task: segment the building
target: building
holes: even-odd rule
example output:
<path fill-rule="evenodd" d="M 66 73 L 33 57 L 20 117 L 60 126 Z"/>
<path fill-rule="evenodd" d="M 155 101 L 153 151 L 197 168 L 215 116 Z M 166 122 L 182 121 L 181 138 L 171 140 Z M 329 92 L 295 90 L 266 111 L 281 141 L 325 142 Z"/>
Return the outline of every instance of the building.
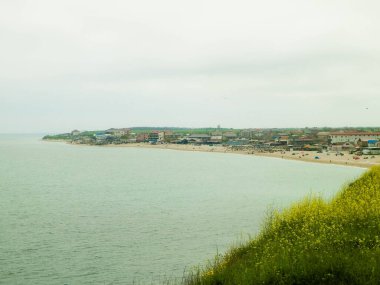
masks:
<path fill-rule="evenodd" d="M 211 136 L 207 134 L 192 134 L 187 138 L 189 142 L 190 142 L 207 143 L 211 138 Z"/>
<path fill-rule="evenodd" d="M 229 141 L 227 140 L 233 140 L 237 138 L 237 134 L 233 132 L 224 132 L 222 136 L 223 136 L 223 140 Z"/>
<path fill-rule="evenodd" d="M 256 132 L 254 129 L 244 129 L 246 130 L 242 130 L 240 133 L 240 137 L 243 138 L 252 139 L 254 136 Z"/>
<path fill-rule="evenodd" d="M 162 131 L 158 133 L 158 141 L 163 142 L 165 141 L 165 133 L 166 132 Z"/>
<path fill-rule="evenodd" d="M 71 133 L 72 136 L 76 136 L 80 134 L 81 132 L 78 130 L 73 130 Z"/>
<path fill-rule="evenodd" d="M 149 138 L 149 134 L 145 133 L 141 133 L 137 134 L 136 138 L 136 142 L 140 143 L 143 142 L 147 142 Z"/>
<path fill-rule="evenodd" d="M 209 142 L 213 144 L 217 144 L 222 143 L 222 136 L 220 135 L 213 135 L 212 137 L 211 135 Z"/>
<path fill-rule="evenodd" d="M 160 138 L 159 133 L 161 132 L 157 131 L 153 131 L 149 133 L 148 137 L 148 141 L 151 142 L 155 142 L 159 141 L 159 136 Z"/>
<path fill-rule="evenodd" d="M 363 148 L 363 154 L 368 155 L 380 155 L 380 147 L 370 147 L 366 148 Z"/>
<path fill-rule="evenodd" d="M 356 149 L 355 145 L 353 143 L 347 142 L 343 144 L 339 144 L 331 145 L 330 150 L 333 151 L 355 151 Z"/>
<path fill-rule="evenodd" d="M 303 149 L 304 148 L 311 149 L 311 145 L 312 146 L 318 143 L 319 142 L 314 139 L 310 138 L 295 138 L 290 141 L 292 148 L 299 148 Z M 309 146 L 307 147 L 305 146 Z"/>
<path fill-rule="evenodd" d="M 316 135 L 320 143 L 327 144 L 328 144 L 329 140 L 330 132 L 318 132 Z"/>
<path fill-rule="evenodd" d="M 230 140 L 229 141 L 225 143 L 230 146 L 245 146 L 250 144 L 250 140 L 245 138 L 240 138 L 242 139 Z"/>
<path fill-rule="evenodd" d="M 286 145 L 284 146 L 288 145 L 289 140 L 289 136 L 285 135 L 281 135 L 281 136 L 277 138 L 277 142 L 281 145 Z"/>
<path fill-rule="evenodd" d="M 379 141 L 377 140 L 368 140 L 367 143 L 368 147 L 376 147 L 380 146 L 379 143 Z"/>
<path fill-rule="evenodd" d="M 169 142 L 168 143 L 179 141 L 178 140 L 181 136 L 181 134 L 172 132 L 173 131 L 165 131 L 164 134 L 164 138 L 165 142 Z"/>
<path fill-rule="evenodd" d="M 380 132 L 332 132 L 334 133 L 330 133 L 329 138 L 330 143 L 333 144 L 340 144 L 348 142 L 351 143 L 358 144 L 359 141 L 378 140 L 380 140 Z"/>
<path fill-rule="evenodd" d="M 100 132 L 95 134 L 94 135 L 96 142 L 104 143 L 105 142 L 110 140 L 111 138 L 112 140 L 112 135 L 103 133 L 104 132 Z"/>

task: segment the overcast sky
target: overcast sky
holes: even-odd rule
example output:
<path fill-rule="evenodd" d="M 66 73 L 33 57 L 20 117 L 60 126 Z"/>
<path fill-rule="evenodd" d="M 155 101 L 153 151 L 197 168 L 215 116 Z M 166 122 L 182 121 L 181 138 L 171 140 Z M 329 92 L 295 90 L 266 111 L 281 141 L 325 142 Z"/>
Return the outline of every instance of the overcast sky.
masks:
<path fill-rule="evenodd" d="M 317 1 L 268 1 L 152 0 L 124 1 L 74 0 L 0 0 L 0 132 L 63 132 L 76 128 L 83 130 L 138 126 L 167 126 L 200 127 L 212 126 L 233 127 L 380 126 L 380 1 L 321 0 Z"/>

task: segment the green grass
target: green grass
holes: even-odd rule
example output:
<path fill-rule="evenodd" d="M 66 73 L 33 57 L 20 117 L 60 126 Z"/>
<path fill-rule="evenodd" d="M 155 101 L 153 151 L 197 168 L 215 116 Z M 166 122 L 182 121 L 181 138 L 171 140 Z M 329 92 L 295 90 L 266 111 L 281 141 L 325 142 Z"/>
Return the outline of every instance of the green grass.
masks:
<path fill-rule="evenodd" d="M 273 212 L 267 220 L 264 227 L 258 236 L 244 245 L 232 249 L 223 256 L 216 257 L 215 261 L 208 266 L 194 271 L 186 277 L 185 284 L 380 284 L 380 167 L 374 167 L 352 183 L 346 186 L 329 202 L 317 197 L 308 198 L 281 212 Z"/>
<path fill-rule="evenodd" d="M 53 135 L 47 135 L 43 137 L 43 140 L 71 140 L 72 137 L 71 134 L 67 133 L 63 134 Z"/>

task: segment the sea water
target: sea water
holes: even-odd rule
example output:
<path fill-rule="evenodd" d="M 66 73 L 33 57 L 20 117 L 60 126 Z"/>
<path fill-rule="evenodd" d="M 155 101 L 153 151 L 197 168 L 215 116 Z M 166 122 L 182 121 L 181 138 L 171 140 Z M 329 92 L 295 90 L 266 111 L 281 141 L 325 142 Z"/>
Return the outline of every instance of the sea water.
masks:
<path fill-rule="evenodd" d="M 0 135 L 0 284 L 155 284 L 167 280 L 180 280 L 186 270 L 213 259 L 216 254 L 225 252 L 232 245 L 257 233 L 269 209 L 280 208 L 311 194 L 317 194 L 329 198 L 340 189 L 342 185 L 358 177 L 364 170 L 359 168 L 309 163 L 270 158 L 234 154 L 191 152 L 142 148 L 78 146 L 63 143 L 45 142 L 35 135 Z"/>

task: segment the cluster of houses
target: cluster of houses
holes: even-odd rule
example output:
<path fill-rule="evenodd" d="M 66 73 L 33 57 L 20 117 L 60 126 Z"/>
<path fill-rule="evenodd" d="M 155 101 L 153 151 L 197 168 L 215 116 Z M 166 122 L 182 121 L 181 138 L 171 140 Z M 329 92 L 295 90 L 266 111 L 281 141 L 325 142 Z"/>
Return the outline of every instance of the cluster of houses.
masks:
<path fill-rule="evenodd" d="M 321 151 L 326 150 L 337 151 L 347 151 L 368 154 L 380 154 L 380 132 L 350 131 L 341 130 L 330 132 L 320 130 L 316 128 L 312 129 L 292 129 L 288 130 L 280 129 L 265 129 L 221 130 L 215 129 L 215 131 L 197 133 L 196 130 L 178 132 L 171 130 L 152 130 L 145 132 L 136 132 L 132 129 L 126 128 L 112 128 L 104 131 L 91 133 L 88 132 L 82 133 L 77 130 L 71 131 L 72 143 L 99 144 L 114 144 L 137 143 L 164 144 L 163 143 L 206 145 L 221 145 L 235 147 L 250 147 L 264 151 L 271 150 L 314 150 Z"/>
<path fill-rule="evenodd" d="M 364 154 L 380 154 L 380 132 L 331 132 L 329 135 L 331 145 L 333 150 L 345 150 L 353 152 L 354 151 L 362 152 Z"/>

